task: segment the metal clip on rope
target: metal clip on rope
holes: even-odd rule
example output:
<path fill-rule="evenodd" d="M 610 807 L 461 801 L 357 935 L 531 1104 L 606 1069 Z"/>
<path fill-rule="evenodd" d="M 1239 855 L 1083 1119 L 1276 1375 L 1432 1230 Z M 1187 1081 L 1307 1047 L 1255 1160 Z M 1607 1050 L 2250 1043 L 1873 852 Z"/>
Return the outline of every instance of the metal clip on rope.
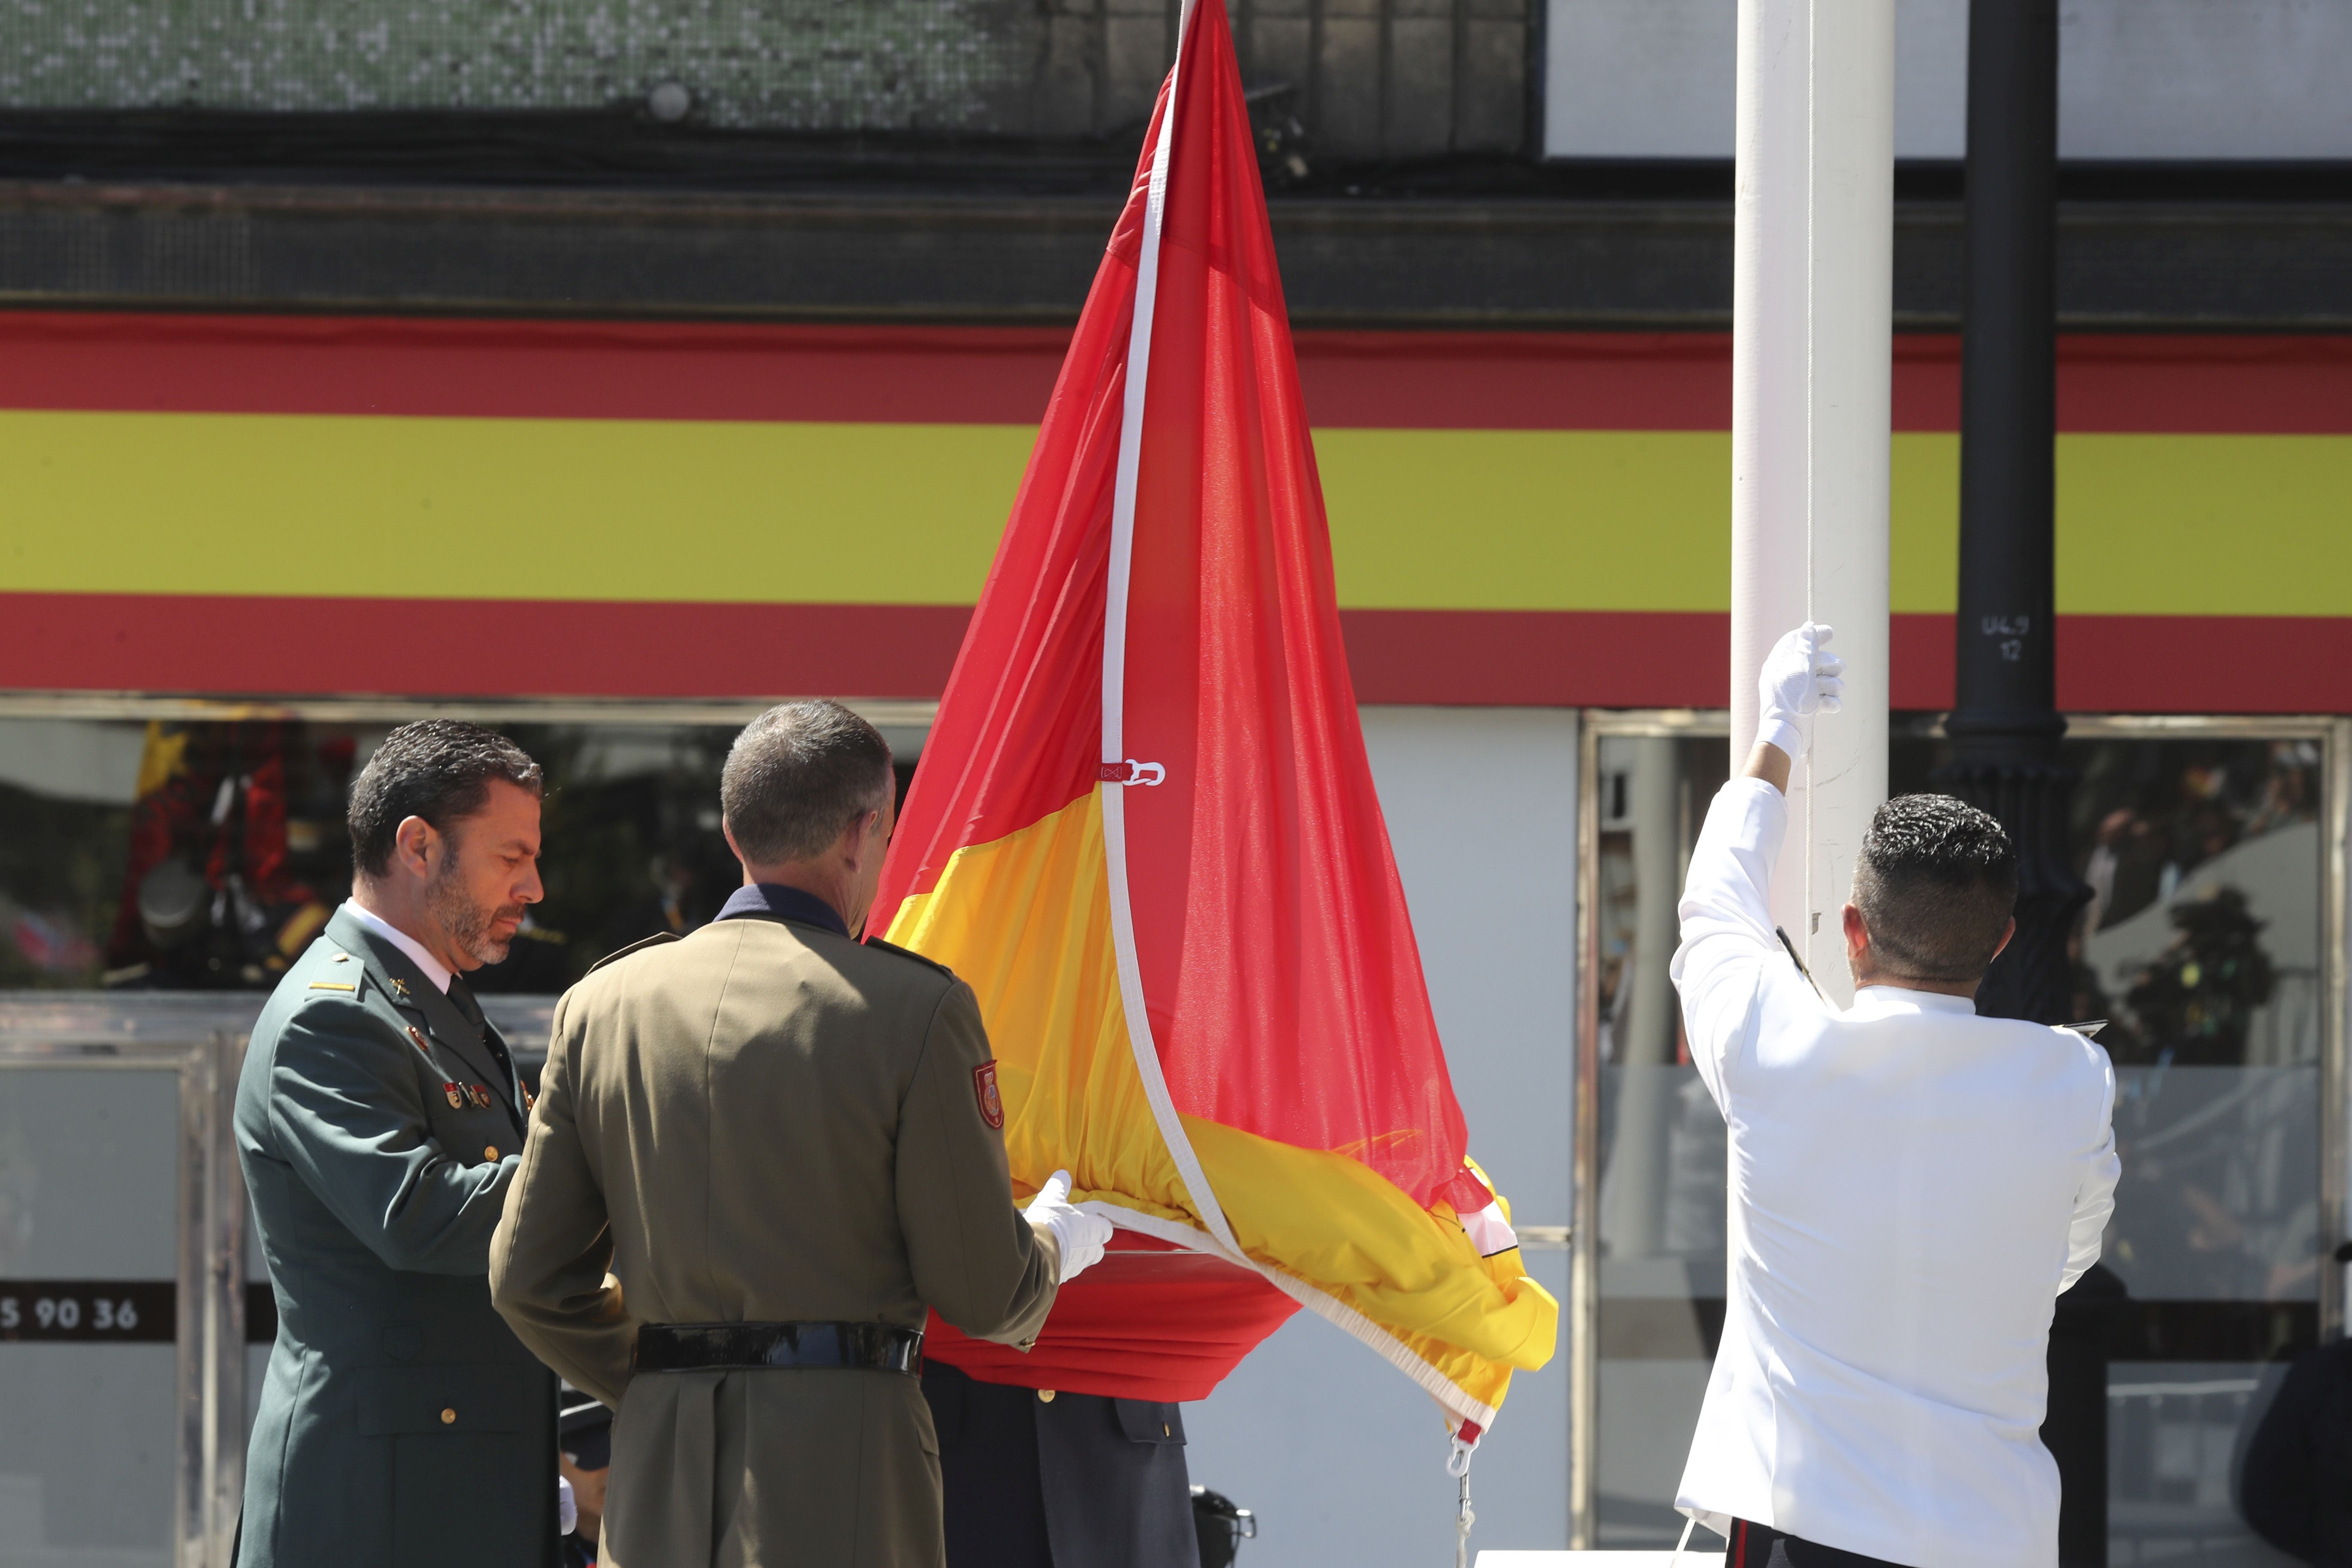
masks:
<path fill-rule="evenodd" d="M 1483 1436 L 1483 1430 L 1476 1423 L 1465 1419 L 1453 1436 L 1445 1465 L 1446 1472 L 1457 1479 L 1455 1568 L 1469 1568 L 1469 1536 L 1475 1522 L 1468 1478 L 1471 1462 L 1476 1447 Z"/>
<path fill-rule="evenodd" d="M 1098 777 L 1101 782 L 1150 786 L 1156 786 L 1164 782 L 1167 771 L 1163 763 L 1150 762 L 1139 762 L 1130 759 L 1116 762 L 1104 762 L 1099 765 Z"/>

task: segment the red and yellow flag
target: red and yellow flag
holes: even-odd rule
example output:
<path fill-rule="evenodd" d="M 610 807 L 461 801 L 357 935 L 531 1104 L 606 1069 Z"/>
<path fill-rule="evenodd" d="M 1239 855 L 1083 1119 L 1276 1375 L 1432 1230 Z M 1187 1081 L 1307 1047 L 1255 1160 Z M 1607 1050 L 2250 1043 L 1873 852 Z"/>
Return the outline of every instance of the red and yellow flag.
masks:
<path fill-rule="evenodd" d="M 1412 1375 L 1458 1419 L 1489 1425 L 1515 1367 L 1540 1367 L 1555 1348 L 1557 1302 L 1525 1273 L 1502 1206 L 1470 1162 L 1366 754 L 1339 631 L 1328 529 L 1238 70 L 1221 0 L 1191 5 L 1132 190 L 1091 290 L 898 829 L 871 929 L 950 965 L 976 989 L 995 1048 L 1014 1177 L 1034 1187 L 1058 1167 L 1122 1227 L 1122 1247 L 1065 1291 L 1037 1350 L 1026 1358 L 940 1332 L 930 1352 L 992 1381 L 1139 1396 L 1198 1398 L 1298 1302 L 1339 1323 Z"/>

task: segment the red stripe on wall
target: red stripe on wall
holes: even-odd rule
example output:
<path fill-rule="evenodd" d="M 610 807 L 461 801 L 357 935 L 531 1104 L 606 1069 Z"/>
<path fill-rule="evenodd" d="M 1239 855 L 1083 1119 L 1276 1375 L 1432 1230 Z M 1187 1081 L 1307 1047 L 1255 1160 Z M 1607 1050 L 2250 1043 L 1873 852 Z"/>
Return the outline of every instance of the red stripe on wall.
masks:
<path fill-rule="evenodd" d="M 1341 620 L 1358 700 L 1366 703 L 1641 707 L 1723 706 L 1729 657 L 1728 617 L 1723 615 L 1621 612 L 1502 612 L 1342 609 Z"/>
<path fill-rule="evenodd" d="M 934 698 L 944 689 L 970 611 L 955 606 L 478 601 L 0 594 L 0 686 L 21 689 L 300 696 L 342 694 L 472 697 L 739 698 L 824 693 L 875 698 Z"/>
<path fill-rule="evenodd" d="M 1352 610 L 1341 612 L 1360 701 L 1402 703 L 1720 708 L 1728 705 L 1728 616 L 1720 615 Z M 2057 701 L 2074 713 L 2352 714 L 2352 617 L 2075 616 L 2057 618 Z M 1955 631 L 1950 616 L 1898 615 L 1890 625 L 1891 706 L 1898 710 L 1943 711 L 1954 702 Z"/>
<path fill-rule="evenodd" d="M 957 606 L 541 602 L 0 594 L 0 689 L 171 692 L 214 696 L 599 697 L 623 699 L 733 699 L 825 693 L 868 698 L 936 699 L 943 689 L 971 613 Z M 1359 700 L 1384 704 L 1721 708 L 1727 703 L 1728 622 L 1726 615 L 1612 612 L 1476 612 L 1357 609 L 1340 612 Z M 2072 616 L 2058 620 L 2059 704 L 2077 712 L 2352 713 L 2352 617 Z M 1902 710 L 1945 710 L 1953 699 L 1953 617 L 1898 615 L 1892 623 L 1892 706 Z"/>
<path fill-rule="evenodd" d="M 940 328 L 0 311 L 0 408 L 509 417 L 1028 424 L 1040 418 L 1068 338 L 1061 329 Z M 1731 345 L 1724 333 L 1322 332 L 1297 335 L 1301 379 L 1312 423 L 1323 428 L 1728 429 Z M 2073 336 L 2060 340 L 2059 425 L 2065 431 L 2352 434 L 2352 337 Z M 1954 431 L 1959 403 L 1958 340 L 1946 334 L 1897 338 L 1891 399 L 1895 429 Z"/>
<path fill-rule="evenodd" d="M 208 316 L 0 311 L 0 406 L 98 410 L 496 417 L 1031 424 L 1040 419 L 1066 346 L 1067 333 L 1055 329 L 953 329 L 262 316 Z"/>

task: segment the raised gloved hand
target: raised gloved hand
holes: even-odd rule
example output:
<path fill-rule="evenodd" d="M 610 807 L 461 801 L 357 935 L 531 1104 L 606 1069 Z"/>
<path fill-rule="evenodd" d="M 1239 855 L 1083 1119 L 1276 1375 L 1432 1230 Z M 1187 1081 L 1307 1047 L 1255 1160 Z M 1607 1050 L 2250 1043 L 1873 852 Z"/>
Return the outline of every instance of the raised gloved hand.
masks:
<path fill-rule="evenodd" d="M 1065 1283 L 1102 1258 L 1114 1228 L 1108 1220 L 1079 1209 L 1067 1202 L 1072 1180 L 1068 1170 L 1058 1170 L 1045 1183 L 1024 1213 L 1033 1224 L 1044 1226 L 1055 1235 L 1061 1257 L 1060 1281 Z"/>
<path fill-rule="evenodd" d="M 1843 660 L 1825 649 L 1833 634 L 1831 627 L 1809 622 L 1783 635 L 1768 654 L 1759 675 L 1759 717 L 1756 741 L 1775 745 L 1793 761 L 1803 754 L 1806 741 L 1795 720 L 1819 712 L 1836 713 L 1842 705 Z"/>

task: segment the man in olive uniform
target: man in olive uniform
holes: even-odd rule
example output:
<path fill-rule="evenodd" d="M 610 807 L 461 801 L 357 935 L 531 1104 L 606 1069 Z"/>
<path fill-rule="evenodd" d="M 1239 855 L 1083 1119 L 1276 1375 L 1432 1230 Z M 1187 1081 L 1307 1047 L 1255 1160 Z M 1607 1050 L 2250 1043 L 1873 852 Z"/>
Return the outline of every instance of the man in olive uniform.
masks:
<path fill-rule="evenodd" d="M 942 967 L 885 943 L 854 941 L 871 905 L 894 816 L 891 754 L 873 727 L 836 704 L 814 701 L 771 709 L 738 737 L 722 773 L 723 827 L 746 875 L 714 922 L 683 938 L 657 937 L 602 963 L 561 1001 L 523 1167 L 491 1253 L 494 1300 L 526 1342 L 576 1385 L 616 1409 L 601 1554 L 610 1568 L 807 1563 L 834 1568 L 936 1568 L 943 1555 L 937 1436 L 918 1379 L 927 1306 L 971 1336 L 1032 1342 L 1062 1279 L 1100 1257 L 1110 1226 L 1066 1204 L 1067 1177 L 1056 1177 L 1024 1216 L 1013 1203 L 991 1052 L 972 991 Z"/>
<path fill-rule="evenodd" d="M 503 958 L 528 906 L 539 899 L 541 769 L 511 742 L 468 725 L 439 720 L 394 730 L 355 781 L 349 814 L 356 871 L 352 894 L 279 984 L 258 1020 L 244 1064 L 234 1118 L 238 1152 L 275 1296 L 279 1325 L 249 1447 L 238 1555 L 242 1568 L 553 1568 L 558 1546 L 554 1382 L 494 1311 L 486 1278 L 491 1237 L 518 1164 L 529 1104 L 503 1041 L 485 1021 L 460 973 Z"/>

